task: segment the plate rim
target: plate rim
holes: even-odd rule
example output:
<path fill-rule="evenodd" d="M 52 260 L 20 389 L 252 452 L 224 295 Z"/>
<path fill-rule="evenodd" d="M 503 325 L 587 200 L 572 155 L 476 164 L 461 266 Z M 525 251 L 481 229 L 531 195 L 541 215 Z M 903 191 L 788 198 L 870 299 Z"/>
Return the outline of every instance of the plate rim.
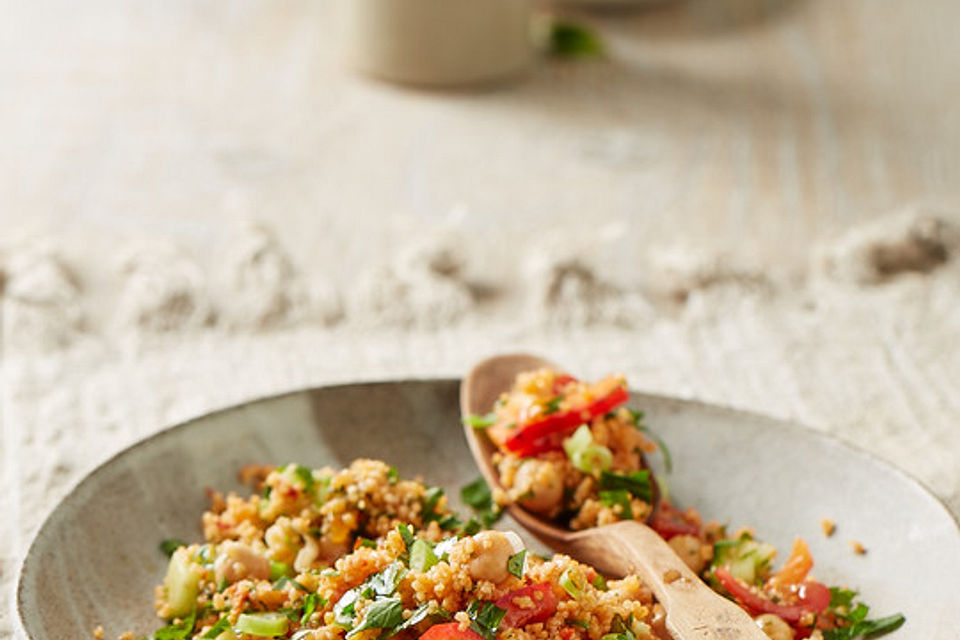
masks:
<path fill-rule="evenodd" d="M 120 458 L 135 450 L 188 428 L 200 421 L 257 404 L 322 390 L 335 390 L 350 387 L 369 387 L 410 383 L 417 384 L 460 384 L 463 378 L 427 376 L 360 380 L 308 386 L 283 392 L 256 396 L 242 402 L 214 409 L 184 420 L 162 427 L 115 452 L 71 484 L 65 492 L 46 512 L 17 563 L 16 578 L 12 601 L 14 639 L 35 640 L 28 632 L 24 612 L 24 593 L 26 579 L 32 570 L 35 547 L 61 506 L 78 491 Z M 706 401 L 640 391 L 630 388 L 631 401 L 650 399 L 664 404 L 694 407 L 700 410 L 765 422 L 776 428 L 823 440 L 847 452 L 877 464 L 917 487 L 936 504 L 953 524 L 953 533 L 960 539 L 960 514 L 955 514 L 939 496 L 923 481 L 889 461 L 841 438 L 836 434 L 819 430 L 796 421 L 774 417 L 764 413 Z"/>

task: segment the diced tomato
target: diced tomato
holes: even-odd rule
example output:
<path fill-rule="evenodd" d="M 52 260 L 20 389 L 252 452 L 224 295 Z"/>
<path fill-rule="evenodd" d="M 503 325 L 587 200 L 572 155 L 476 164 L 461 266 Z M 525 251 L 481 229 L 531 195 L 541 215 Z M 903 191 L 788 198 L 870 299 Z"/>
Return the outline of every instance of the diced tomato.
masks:
<path fill-rule="evenodd" d="M 576 378 L 568 374 L 563 373 L 559 373 L 555 375 L 553 385 L 553 389 L 554 393 L 559 393 L 563 390 L 565 386 L 571 382 L 575 382 Z"/>
<path fill-rule="evenodd" d="M 496 605 L 507 612 L 501 624 L 501 628 L 518 628 L 525 625 L 545 621 L 553 615 L 557 608 L 558 599 L 549 583 L 539 583 L 517 589 L 506 594 L 496 601 Z M 523 606 L 527 598 L 532 606 Z M 523 598 L 524 602 L 517 602 Z"/>
<path fill-rule="evenodd" d="M 435 625 L 429 628 L 426 632 L 419 636 L 420 640 L 484 640 L 482 636 L 469 628 L 461 629 L 459 622 L 449 622 Z"/>
<path fill-rule="evenodd" d="M 701 532 L 700 524 L 689 517 L 682 511 L 674 507 L 666 501 L 661 501 L 654 513 L 649 524 L 660 536 L 667 540 L 679 535 L 689 535 L 699 537 Z"/>
<path fill-rule="evenodd" d="M 725 568 L 720 567 L 715 570 L 715 575 L 723 586 L 735 599 L 740 605 L 753 615 L 764 613 L 769 613 L 777 615 L 789 623 L 795 624 L 807 613 L 820 613 L 829 606 L 830 598 L 829 589 L 824 585 L 815 581 L 807 581 L 801 584 L 797 591 L 798 602 L 788 605 L 775 602 L 759 591 L 751 588 L 746 584 L 736 578 Z"/>
<path fill-rule="evenodd" d="M 497 424 L 487 430 L 489 437 L 500 446 L 523 457 L 535 455 L 548 451 L 561 449 L 563 440 L 579 426 L 611 411 L 628 400 L 628 393 L 624 384 L 619 384 L 614 390 L 584 406 L 544 415 L 539 415 L 527 422 L 512 427 L 507 425 Z"/>

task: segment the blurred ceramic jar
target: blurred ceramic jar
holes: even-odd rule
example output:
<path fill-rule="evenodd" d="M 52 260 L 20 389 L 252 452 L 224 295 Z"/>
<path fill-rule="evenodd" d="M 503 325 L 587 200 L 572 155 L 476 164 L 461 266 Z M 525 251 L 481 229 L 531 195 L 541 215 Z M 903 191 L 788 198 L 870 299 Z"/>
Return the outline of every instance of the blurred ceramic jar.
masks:
<path fill-rule="evenodd" d="M 530 29 L 533 0 L 336 0 L 343 53 L 349 65 L 365 73 L 396 82 L 424 85 L 465 85 L 490 82 L 520 75 L 530 67 L 533 57 Z"/>

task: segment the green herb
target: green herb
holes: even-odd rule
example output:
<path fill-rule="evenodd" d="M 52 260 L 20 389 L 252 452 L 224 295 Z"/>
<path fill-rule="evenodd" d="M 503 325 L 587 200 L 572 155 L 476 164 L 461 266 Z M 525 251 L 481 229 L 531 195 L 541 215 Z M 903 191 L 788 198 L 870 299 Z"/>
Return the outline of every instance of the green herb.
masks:
<path fill-rule="evenodd" d="M 853 606 L 853 602 L 858 593 L 853 590 L 837 587 L 830 587 L 830 602 L 829 607 L 834 609 L 839 607 L 849 611 Z"/>
<path fill-rule="evenodd" d="M 400 598 L 385 598 L 377 600 L 370 605 L 365 614 L 363 621 L 349 632 L 346 637 L 349 638 L 364 630 L 371 629 L 382 629 L 386 633 L 380 637 L 389 637 L 394 634 L 390 633 L 403 623 L 403 606 Z"/>
<path fill-rule="evenodd" d="M 467 607 L 467 613 L 471 621 L 470 628 L 477 633 L 488 640 L 494 640 L 500 625 L 506 614 L 505 610 L 497 606 L 493 602 L 479 601 L 474 601 Z"/>
<path fill-rule="evenodd" d="M 160 549 L 168 558 L 172 556 L 176 549 L 187 546 L 187 543 L 179 539 L 172 538 L 162 540 L 159 546 Z"/>
<path fill-rule="evenodd" d="M 397 483 L 399 479 L 398 469 L 394 466 L 390 466 L 387 472 L 387 477 L 389 485 L 393 485 Z"/>
<path fill-rule="evenodd" d="M 261 498 L 265 501 L 269 500 L 272 492 L 272 487 L 268 485 L 265 485 L 261 493 Z"/>
<path fill-rule="evenodd" d="M 603 489 L 614 490 L 624 489 L 634 496 L 648 503 L 652 502 L 652 488 L 649 470 L 639 470 L 634 472 L 624 473 L 619 473 L 608 471 L 602 471 L 600 479 L 600 487 Z"/>
<path fill-rule="evenodd" d="M 595 588 L 602 591 L 607 591 L 608 589 L 607 584 L 605 579 L 601 574 L 597 574 L 592 583 Z"/>
<path fill-rule="evenodd" d="M 366 597 L 374 595 L 386 597 L 394 594 L 400 582 L 407 572 L 401 563 L 394 562 L 383 570 L 370 576 L 361 586 L 361 593 Z"/>
<path fill-rule="evenodd" d="M 480 531 L 482 527 L 481 523 L 475 518 L 471 518 L 462 528 L 462 533 L 465 535 L 470 536 L 474 535 Z"/>
<path fill-rule="evenodd" d="M 897 629 L 905 623 L 905 617 L 899 613 L 887 617 L 871 620 L 858 621 L 849 626 L 824 631 L 824 640 L 855 640 L 859 638 L 872 637 L 882 634 L 888 633 Z"/>
<path fill-rule="evenodd" d="M 358 537 L 358 542 L 361 546 L 376 549 L 378 544 L 373 540 L 362 537 Z"/>
<path fill-rule="evenodd" d="M 578 599 L 583 597 L 586 586 L 586 581 L 583 575 L 579 570 L 573 569 L 568 569 L 564 571 L 559 580 L 559 584 L 567 593 L 572 599 Z"/>
<path fill-rule="evenodd" d="M 462 523 L 459 517 L 455 514 L 450 514 L 441 518 L 437 521 L 440 528 L 445 531 L 452 531 L 460 528 Z"/>
<path fill-rule="evenodd" d="M 603 43 L 599 36 L 585 26 L 569 22 L 556 21 L 551 27 L 549 45 L 550 52 L 553 56 L 568 58 L 597 57 L 603 55 L 604 51 Z"/>
<path fill-rule="evenodd" d="M 445 618 L 449 618 L 451 616 L 441 608 L 431 613 L 431 605 L 428 603 L 423 603 L 415 609 L 412 615 L 396 628 L 396 632 L 398 633 L 407 629 L 412 628 L 429 617 L 434 616 Z"/>
<path fill-rule="evenodd" d="M 559 406 L 564 397 L 562 393 L 548 401 L 545 405 L 545 410 L 544 415 L 550 415 L 559 411 Z"/>
<path fill-rule="evenodd" d="M 216 639 L 218 636 L 229 628 L 229 621 L 227 617 L 223 616 L 201 637 L 205 640 Z"/>
<path fill-rule="evenodd" d="M 438 559 L 430 543 L 422 539 L 416 539 L 410 549 L 409 565 L 411 569 L 422 573 L 425 572 L 438 563 Z"/>
<path fill-rule="evenodd" d="M 304 600 L 304 608 L 303 613 L 300 619 L 300 624 L 303 625 L 307 623 L 318 607 L 326 606 L 327 601 L 316 593 L 309 593 Z"/>
<path fill-rule="evenodd" d="M 510 556 L 507 565 L 508 572 L 518 578 L 522 580 L 525 564 L 525 560 L 527 551 L 524 549 L 519 552 Z"/>
<path fill-rule="evenodd" d="M 437 512 L 436 509 L 441 499 L 444 495 L 443 489 L 439 487 L 431 487 L 426 490 L 422 501 L 423 511 L 423 521 L 427 523 L 432 521 L 441 519 L 442 515 Z"/>
<path fill-rule="evenodd" d="M 484 429 L 494 425 L 497 421 L 497 417 L 495 413 L 491 412 L 483 415 L 477 414 L 468 415 L 462 419 L 463 424 L 470 426 L 475 429 Z"/>
<path fill-rule="evenodd" d="M 603 505 L 614 509 L 619 505 L 621 509 L 618 515 L 622 519 L 633 520 L 633 514 L 630 502 L 630 493 L 625 489 L 618 489 L 614 490 L 599 491 L 598 495 Z"/>
<path fill-rule="evenodd" d="M 483 478 L 479 477 L 474 481 L 466 485 L 461 488 L 461 497 L 462 501 L 473 509 L 476 513 L 483 525 L 489 527 L 499 519 L 502 514 L 501 509 L 493 502 L 492 495 L 489 487 Z"/>
<path fill-rule="evenodd" d="M 196 610 L 194 610 L 178 624 L 171 624 L 157 630 L 153 635 L 153 640 L 185 640 L 193 635 L 193 630 L 196 620 Z"/>
<path fill-rule="evenodd" d="M 335 604 L 333 608 L 335 623 L 339 626 L 345 629 L 350 629 L 353 625 L 355 618 L 355 608 L 356 602 L 359 598 L 359 588 L 354 588 L 345 592 Z"/>
<path fill-rule="evenodd" d="M 398 530 L 408 551 L 414 542 L 415 538 L 413 534 L 410 526 L 405 523 L 398 525 Z"/>
<path fill-rule="evenodd" d="M 288 565 L 282 562 L 272 561 L 270 563 L 270 578 L 272 581 L 276 581 L 287 575 L 290 569 Z"/>
<path fill-rule="evenodd" d="M 581 628 L 585 630 L 589 630 L 590 626 L 589 621 L 575 620 L 568 620 L 568 624 Z"/>
<path fill-rule="evenodd" d="M 237 632 L 256 636 L 275 637 L 283 635 L 287 632 L 289 625 L 289 620 L 283 615 L 276 612 L 266 612 L 260 613 L 240 614 L 235 627 Z"/>
<path fill-rule="evenodd" d="M 488 509 L 492 506 L 492 494 L 485 480 L 481 476 L 477 479 L 461 488 L 461 498 L 464 503 L 477 510 Z"/>

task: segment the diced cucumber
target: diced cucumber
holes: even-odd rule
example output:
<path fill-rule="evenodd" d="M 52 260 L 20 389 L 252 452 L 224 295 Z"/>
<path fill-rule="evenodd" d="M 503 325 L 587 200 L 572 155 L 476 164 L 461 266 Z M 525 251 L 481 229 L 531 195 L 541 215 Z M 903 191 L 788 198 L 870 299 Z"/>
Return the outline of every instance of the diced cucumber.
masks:
<path fill-rule="evenodd" d="M 433 566 L 437 564 L 438 560 L 430 544 L 423 539 L 417 538 L 411 546 L 410 553 L 409 565 L 412 570 L 419 572 L 425 572 Z"/>
<path fill-rule="evenodd" d="M 286 616 L 277 612 L 266 612 L 264 613 L 241 614 L 238 619 L 234 629 L 238 632 L 256 636 L 267 637 L 275 637 L 283 635 L 287 632 L 289 620 Z"/>
<path fill-rule="evenodd" d="M 738 540 L 723 540 L 714 544 L 714 557 L 711 564 L 713 568 L 727 566 L 733 576 L 749 584 L 756 584 L 771 563 L 776 553 L 776 549 L 770 544 L 759 542 L 748 537 L 744 537 Z"/>
<path fill-rule="evenodd" d="M 191 564 L 185 547 L 181 547 L 174 552 L 170 559 L 164 582 L 164 588 L 167 602 L 172 617 L 184 617 L 190 614 L 195 608 L 199 589 L 200 576 Z"/>

